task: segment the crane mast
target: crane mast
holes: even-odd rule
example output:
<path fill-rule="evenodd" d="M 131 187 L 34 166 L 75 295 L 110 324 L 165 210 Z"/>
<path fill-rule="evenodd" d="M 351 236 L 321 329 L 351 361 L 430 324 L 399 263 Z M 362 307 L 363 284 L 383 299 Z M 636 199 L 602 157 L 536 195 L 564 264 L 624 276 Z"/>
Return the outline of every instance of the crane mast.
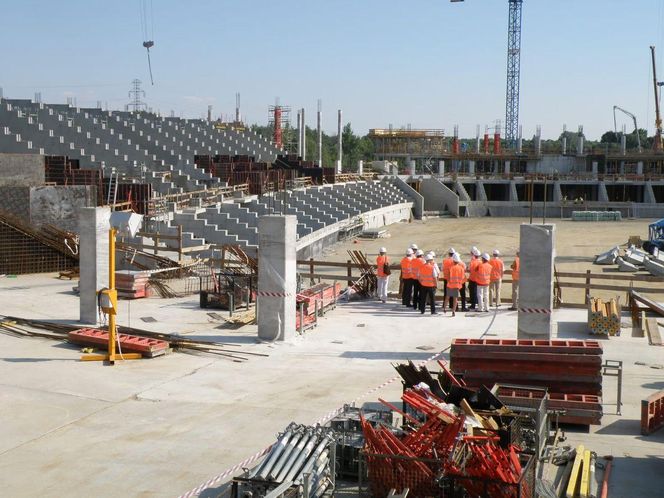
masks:
<path fill-rule="evenodd" d="M 507 66 L 506 105 L 505 132 L 505 137 L 509 147 L 514 147 L 518 138 L 519 127 L 520 73 L 521 37 L 522 11 L 522 0 L 509 0 L 508 31 Z"/>

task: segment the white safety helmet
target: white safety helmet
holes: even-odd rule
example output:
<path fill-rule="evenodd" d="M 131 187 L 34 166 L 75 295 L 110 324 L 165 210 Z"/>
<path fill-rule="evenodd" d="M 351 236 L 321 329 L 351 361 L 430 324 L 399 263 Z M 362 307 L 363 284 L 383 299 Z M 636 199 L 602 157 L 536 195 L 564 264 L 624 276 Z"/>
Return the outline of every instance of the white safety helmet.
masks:
<path fill-rule="evenodd" d="M 448 251 L 448 255 L 449 254 L 451 255 L 456 253 L 456 250 L 452 247 L 450 247 Z"/>
<path fill-rule="evenodd" d="M 386 253 L 387 251 L 385 247 L 381 247 L 379 250 L 380 253 Z"/>
<path fill-rule="evenodd" d="M 475 246 L 472 251 L 472 255 L 478 257 L 482 254 L 481 253 Z"/>
<path fill-rule="evenodd" d="M 418 249 L 418 246 L 416 244 L 412 243 L 410 246 L 411 249 L 415 251 L 419 250 Z"/>
<path fill-rule="evenodd" d="M 411 248 L 408 248 L 406 251 L 406 255 L 411 256 L 409 255 L 413 255 L 414 252 L 413 251 Z"/>
<path fill-rule="evenodd" d="M 424 252 L 420 249 L 419 248 L 416 252 L 416 255 L 419 256 L 423 256 L 424 254 Z"/>
<path fill-rule="evenodd" d="M 474 253 L 479 252 L 478 248 L 475 246 L 473 246 L 470 251 L 471 254 L 476 254 Z"/>
<path fill-rule="evenodd" d="M 429 253 L 428 253 L 425 258 L 427 262 L 428 261 L 432 261 L 434 257 Z"/>
<path fill-rule="evenodd" d="M 490 259 L 490 255 L 488 253 L 484 253 L 482 256 L 482 260 L 483 259 L 487 261 L 491 260 Z"/>
<path fill-rule="evenodd" d="M 454 262 L 459 263 L 461 262 L 461 259 L 458 253 L 455 252 L 452 257 Z"/>
<path fill-rule="evenodd" d="M 429 251 L 428 254 L 430 254 L 434 259 L 436 255 L 436 253 L 434 251 Z"/>
<path fill-rule="evenodd" d="M 496 256 L 500 256 L 500 251 L 498 249 L 494 249 L 493 251 L 493 255 Z"/>

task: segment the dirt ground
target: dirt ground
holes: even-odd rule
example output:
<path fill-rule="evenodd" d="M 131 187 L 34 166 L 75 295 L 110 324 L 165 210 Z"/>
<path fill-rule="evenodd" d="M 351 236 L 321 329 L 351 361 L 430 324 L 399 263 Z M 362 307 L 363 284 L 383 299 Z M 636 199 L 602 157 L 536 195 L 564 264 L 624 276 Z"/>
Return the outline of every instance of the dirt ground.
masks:
<path fill-rule="evenodd" d="M 494 249 L 499 249 L 504 256 L 507 268 L 512 261 L 519 243 L 519 226 L 530 221 L 523 218 L 457 218 L 433 219 L 394 224 L 387 227 L 388 233 L 386 238 L 374 239 L 357 239 L 337 244 L 326 251 L 325 256 L 317 259 L 333 261 L 348 261 L 348 250 L 360 250 L 366 253 L 370 260 L 374 260 L 381 246 L 385 246 L 394 263 L 398 263 L 411 243 L 415 243 L 426 252 L 432 250 L 436 253 L 436 261 L 440 262 L 449 248 L 453 247 L 467 259 L 471 246 L 477 246 L 481 251 L 490 253 Z M 648 225 L 655 220 L 642 219 L 617 222 L 574 222 L 570 220 L 553 220 L 546 222 L 556 224 L 556 269 L 560 272 L 584 272 L 589 269 L 594 273 L 612 273 L 616 271 L 614 267 L 592 265 L 593 257 L 617 245 L 624 245 L 630 236 L 637 235 L 643 239 L 647 238 Z M 583 302 L 583 289 L 562 288 L 563 302 Z M 618 291 L 593 291 L 593 296 L 605 298 L 616 297 Z M 602 284 L 629 286 L 629 281 L 602 280 Z M 398 290 L 398 273 L 394 273 L 390 283 L 390 291 Z M 635 282 L 636 286 L 662 288 L 661 284 Z M 508 297 L 512 290 L 507 283 L 503 288 L 503 296 Z M 580 283 L 584 280 L 567 278 L 560 280 Z M 647 272 L 641 271 L 637 275 L 647 275 Z M 621 299 L 624 304 L 624 292 Z M 543 221 L 539 218 L 535 223 Z"/>

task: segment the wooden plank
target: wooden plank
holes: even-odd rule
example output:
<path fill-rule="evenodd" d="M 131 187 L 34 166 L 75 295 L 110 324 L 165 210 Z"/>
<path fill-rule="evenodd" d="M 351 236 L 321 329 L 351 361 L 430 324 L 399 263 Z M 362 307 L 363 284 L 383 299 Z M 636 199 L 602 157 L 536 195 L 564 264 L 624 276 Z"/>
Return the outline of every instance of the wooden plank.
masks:
<path fill-rule="evenodd" d="M 664 277 L 660 277 L 647 275 L 626 275 L 601 273 L 590 273 L 589 275 L 591 279 L 602 280 L 631 281 L 654 282 L 664 282 Z M 579 272 L 556 272 L 555 275 L 560 278 L 586 278 L 587 274 Z"/>
<path fill-rule="evenodd" d="M 628 291 L 633 290 L 637 292 L 664 293 L 664 289 L 648 288 L 624 286 L 615 285 L 593 284 L 587 287 L 585 283 L 565 282 L 558 282 L 560 287 L 583 289 L 596 290 L 607 290 L 627 292 Z"/>
<path fill-rule="evenodd" d="M 651 345 L 662 346 L 662 340 L 658 324 L 656 318 L 650 317 L 645 319 L 646 326 L 649 342 Z"/>
<path fill-rule="evenodd" d="M 654 301 L 646 296 L 641 295 L 637 289 L 633 289 L 630 293 L 631 298 L 645 305 L 651 310 L 659 315 L 664 317 L 664 306 Z M 646 290 L 643 292 L 653 292 L 652 290 L 650 291 Z"/>
<path fill-rule="evenodd" d="M 578 489 L 580 488 L 580 476 L 582 469 L 582 465 L 585 449 L 583 445 L 579 445 L 576 450 L 576 454 L 569 481 L 566 490 L 565 498 L 576 498 Z"/>

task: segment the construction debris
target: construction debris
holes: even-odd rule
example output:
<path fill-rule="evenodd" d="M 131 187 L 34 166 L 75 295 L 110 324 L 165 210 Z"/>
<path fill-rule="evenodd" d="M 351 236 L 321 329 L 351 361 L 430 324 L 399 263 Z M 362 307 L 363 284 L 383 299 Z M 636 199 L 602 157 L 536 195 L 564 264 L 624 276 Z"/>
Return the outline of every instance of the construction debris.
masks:
<path fill-rule="evenodd" d="M 619 335 L 621 323 L 620 316 L 620 298 L 612 298 L 607 303 L 598 298 L 590 297 L 588 305 L 588 319 L 587 324 L 589 333 L 593 335 L 603 335 L 612 336 Z"/>
<path fill-rule="evenodd" d="M 377 277 L 375 271 L 375 266 L 368 261 L 365 254 L 360 251 L 349 250 L 348 253 L 352 261 L 360 266 L 361 275 L 358 279 L 354 281 L 352 287 L 351 285 L 344 295 L 348 299 L 351 295 L 355 294 L 362 298 L 368 298 L 374 296 L 377 288 Z"/>
<path fill-rule="evenodd" d="M 594 261 L 594 264 L 603 265 L 610 265 L 615 263 L 620 251 L 619 247 L 617 246 L 608 251 L 597 256 Z"/>
<path fill-rule="evenodd" d="M 314 427 L 291 423 L 272 446 L 269 452 L 255 468 L 233 479 L 231 497 L 238 498 L 250 496 L 256 498 L 274 498 L 294 494 L 300 486 L 302 490 L 300 496 L 304 498 L 318 498 L 322 496 L 332 496 L 335 488 L 335 434 L 331 429 L 318 426 Z"/>

